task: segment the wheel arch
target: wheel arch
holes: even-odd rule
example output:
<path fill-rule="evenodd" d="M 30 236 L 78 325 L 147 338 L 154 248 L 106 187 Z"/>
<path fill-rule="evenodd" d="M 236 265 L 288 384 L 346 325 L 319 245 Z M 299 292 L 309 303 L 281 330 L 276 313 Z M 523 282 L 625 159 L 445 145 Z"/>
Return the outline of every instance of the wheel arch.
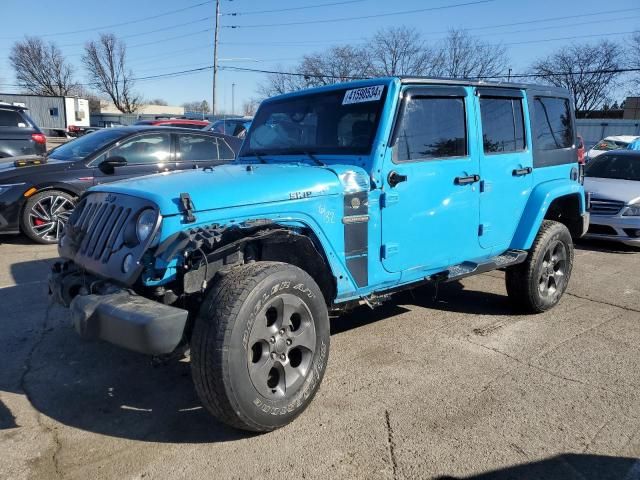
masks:
<path fill-rule="evenodd" d="M 510 248 L 526 250 L 530 249 L 538 232 L 544 220 L 553 220 L 565 224 L 573 236 L 581 236 L 583 225 L 583 215 L 586 210 L 585 200 L 583 187 L 579 183 L 562 180 L 556 180 L 540 184 L 533 191 L 526 206 L 525 211 L 519 223 L 512 241 Z"/>

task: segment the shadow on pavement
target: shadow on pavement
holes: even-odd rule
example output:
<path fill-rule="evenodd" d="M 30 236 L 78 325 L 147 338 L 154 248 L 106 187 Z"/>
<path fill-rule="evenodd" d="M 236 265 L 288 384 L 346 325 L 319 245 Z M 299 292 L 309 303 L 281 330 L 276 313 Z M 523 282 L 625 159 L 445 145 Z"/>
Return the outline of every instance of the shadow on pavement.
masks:
<path fill-rule="evenodd" d="M 34 407 L 43 414 L 65 425 L 91 432 L 149 442 L 191 443 L 229 441 L 247 438 L 250 434 L 229 428 L 217 422 L 200 404 L 192 383 L 188 359 L 176 356 L 159 361 L 100 342 L 87 342 L 80 339 L 69 323 L 67 310 L 57 306 L 47 308 L 45 283 L 34 288 L 16 287 L 0 290 L 0 299 L 4 309 L 11 312 L 4 327 L 10 331 L 9 348 L 0 350 L 0 364 L 9 365 L 10 372 L 0 383 L 0 388 L 25 393 Z M 455 283 L 440 285 L 437 302 L 433 301 L 433 287 L 425 287 L 397 294 L 388 302 L 376 310 L 361 307 L 333 322 L 331 333 L 335 335 L 383 320 L 397 321 L 393 317 L 408 311 L 403 305 L 417 305 L 450 311 L 484 314 L 514 314 L 505 296 L 463 289 L 463 284 Z M 11 271 L 17 279 L 46 279 L 48 267 L 42 260 L 14 264 Z M 3 425 L 11 425 L 11 413 L 0 411 Z"/>
<path fill-rule="evenodd" d="M 640 474 L 640 462 L 637 458 L 619 457 L 584 454 L 564 454 L 539 461 L 512 466 L 476 475 L 462 477 L 444 476 L 436 477 L 436 480 L 567 480 L 571 479 L 590 480 L 618 480 L 639 478 L 631 472 L 637 470 Z"/>
<path fill-rule="evenodd" d="M 9 409 L 0 401 L 0 430 L 7 429 L 16 428 L 17 426 L 15 422 L 15 418 Z"/>

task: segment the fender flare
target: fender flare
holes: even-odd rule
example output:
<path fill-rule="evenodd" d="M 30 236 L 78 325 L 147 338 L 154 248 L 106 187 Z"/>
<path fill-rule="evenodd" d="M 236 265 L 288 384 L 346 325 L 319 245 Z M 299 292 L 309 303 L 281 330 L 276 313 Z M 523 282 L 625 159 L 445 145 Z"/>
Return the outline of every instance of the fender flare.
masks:
<path fill-rule="evenodd" d="M 564 180 L 553 180 L 539 184 L 535 187 L 530 196 L 511 243 L 510 248 L 515 249 L 526 250 L 530 249 L 542 223 L 550 206 L 556 199 L 571 195 L 579 195 L 580 201 L 580 214 L 584 214 L 586 209 L 586 205 L 583 186 L 575 182 Z"/>

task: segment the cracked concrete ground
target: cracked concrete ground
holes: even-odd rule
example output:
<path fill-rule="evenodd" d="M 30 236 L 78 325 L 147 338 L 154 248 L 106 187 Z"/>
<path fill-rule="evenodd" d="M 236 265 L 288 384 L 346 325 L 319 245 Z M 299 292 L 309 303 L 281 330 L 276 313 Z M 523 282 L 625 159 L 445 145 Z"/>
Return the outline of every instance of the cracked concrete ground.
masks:
<path fill-rule="evenodd" d="M 331 359 L 321 390 L 308 410 L 290 426 L 266 435 L 250 435 L 223 427 L 202 410 L 193 389 L 187 361 L 159 362 L 100 343 L 85 343 L 76 336 L 62 308 L 47 306 L 46 271 L 56 255 L 56 248 L 30 245 L 25 240 L 6 237 L 0 245 L 0 479 L 64 479 L 268 478 L 286 474 L 290 478 L 335 478 L 618 479 L 640 479 L 640 250 L 608 244 L 580 243 L 569 292 L 554 310 L 538 316 L 515 315 L 506 299 L 502 272 L 494 272 L 441 287 L 437 303 L 428 288 L 400 294 L 378 311 L 362 309 L 333 322 Z"/>

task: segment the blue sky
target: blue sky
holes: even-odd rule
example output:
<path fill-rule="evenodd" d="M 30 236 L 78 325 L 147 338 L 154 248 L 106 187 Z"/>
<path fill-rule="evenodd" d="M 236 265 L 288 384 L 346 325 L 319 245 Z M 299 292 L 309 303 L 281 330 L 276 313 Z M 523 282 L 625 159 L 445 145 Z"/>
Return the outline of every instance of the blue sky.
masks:
<path fill-rule="evenodd" d="M 638 28 L 640 17 L 640 3 L 636 0 L 612 0 L 608 2 L 583 0 L 539 0 L 535 2 L 512 0 L 496 0 L 445 9 L 343 21 L 339 19 L 391 13 L 474 2 L 474 0 L 408 0 L 392 2 L 377 0 L 221 0 L 220 66 L 235 66 L 269 70 L 294 64 L 304 54 L 319 51 L 338 43 L 359 43 L 383 26 L 404 25 L 418 29 L 429 42 L 441 39 L 448 28 L 464 28 L 488 42 L 505 44 L 514 72 L 524 72 L 533 60 L 571 42 L 596 41 L 603 38 L 622 41 L 628 32 Z M 0 0 L 2 27 L 0 33 L 0 92 L 16 91 L 10 84 L 15 82 L 7 57 L 14 41 L 26 35 L 43 35 L 45 39 L 55 41 L 74 64 L 80 81 L 87 81 L 79 62 L 83 43 L 98 36 L 98 32 L 111 32 L 126 39 L 130 66 L 137 78 L 203 67 L 213 64 L 213 24 L 215 1 L 192 8 L 206 0 L 123 0 L 70 2 L 70 8 L 58 8 L 50 1 Z M 211 98 L 211 70 L 178 77 L 142 80 L 137 83 L 137 89 L 148 99 L 160 97 L 172 104 Z M 220 70 L 218 78 L 218 107 L 231 112 L 231 88 L 235 82 L 235 104 L 237 113 L 246 99 L 257 96 L 256 87 L 266 79 L 263 74 Z M 329 20 L 321 23 L 281 26 L 251 26 L 314 21 Z M 170 15 L 158 15 L 178 9 L 185 9 Z M 121 26 L 107 27 L 125 22 L 136 22 Z M 265 10 L 282 10 L 277 12 L 257 13 Z M 323 5 L 315 8 L 298 8 L 312 5 Z M 152 15 L 159 17 L 137 22 Z"/>

